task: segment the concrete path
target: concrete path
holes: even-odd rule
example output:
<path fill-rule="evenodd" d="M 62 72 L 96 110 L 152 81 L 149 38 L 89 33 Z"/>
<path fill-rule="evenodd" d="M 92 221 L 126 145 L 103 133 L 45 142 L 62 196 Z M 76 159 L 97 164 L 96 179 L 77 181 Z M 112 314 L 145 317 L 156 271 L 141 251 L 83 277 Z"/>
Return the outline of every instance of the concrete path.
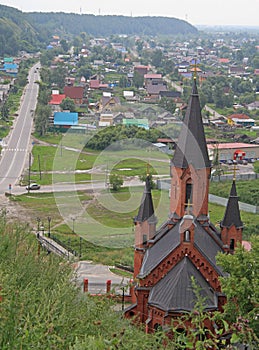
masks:
<path fill-rule="evenodd" d="M 84 279 L 88 279 L 88 292 L 95 294 L 102 294 L 106 292 L 106 284 L 107 280 L 111 280 L 111 290 L 115 290 L 117 294 L 122 294 L 123 287 L 126 294 L 128 290 L 127 286 L 128 286 L 130 279 L 128 278 L 122 277 L 115 274 L 110 271 L 110 268 L 111 267 L 99 264 L 94 264 L 90 261 L 79 261 L 76 266 L 76 283 L 83 289 L 83 285 Z"/>

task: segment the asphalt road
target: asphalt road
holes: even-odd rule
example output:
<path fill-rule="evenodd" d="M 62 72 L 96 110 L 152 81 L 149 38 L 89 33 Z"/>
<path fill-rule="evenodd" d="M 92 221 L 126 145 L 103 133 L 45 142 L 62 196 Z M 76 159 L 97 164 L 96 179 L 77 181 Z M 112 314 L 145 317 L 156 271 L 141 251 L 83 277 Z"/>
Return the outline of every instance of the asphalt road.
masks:
<path fill-rule="evenodd" d="M 91 182 L 82 184 L 70 183 L 61 183 L 49 185 L 41 186 L 40 190 L 32 191 L 31 192 L 47 193 L 45 192 L 64 192 L 75 191 L 90 190 L 95 191 L 101 190 L 106 188 L 105 183 L 100 181 L 96 181 L 98 182 Z M 132 180 L 125 180 L 123 186 L 142 186 L 144 189 L 144 182 L 141 181 L 133 178 Z M 12 193 L 15 194 L 21 194 L 27 192 L 25 186 L 14 186 L 12 189 Z"/>
<path fill-rule="evenodd" d="M 31 145 L 30 139 L 33 121 L 34 112 L 36 108 L 38 91 L 38 84 L 34 84 L 39 78 L 39 74 L 36 68 L 40 65 L 38 63 L 30 69 L 28 76 L 28 83 L 24 90 L 18 114 L 14 123 L 13 128 L 8 136 L 5 140 L 5 144 L 2 150 L 2 156 L 0 162 L 0 195 L 9 191 L 9 185 L 13 189 L 18 182 L 27 161 Z"/>

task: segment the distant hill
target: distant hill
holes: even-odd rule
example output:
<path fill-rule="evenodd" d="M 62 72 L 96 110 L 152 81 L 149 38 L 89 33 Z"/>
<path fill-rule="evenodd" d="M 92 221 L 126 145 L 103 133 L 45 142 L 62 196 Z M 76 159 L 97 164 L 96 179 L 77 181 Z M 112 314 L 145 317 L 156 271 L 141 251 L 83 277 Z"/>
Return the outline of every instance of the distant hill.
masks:
<path fill-rule="evenodd" d="M 12 55 L 16 54 L 19 50 L 23 50 L 30 51 L 34 50 L 38 40 L 36 31 L 33 27 L 26 19 L 23 13 L 17 9 L 2 5 L 0 5 L 0 56 L 7 54 Z"/>
<path fill-rule="evenodd" d="M 105 36 L 115 34 L 142 35 L 162 35 L 195 34 L 199 31 L 193 26 L 187 22 L 176 18 L 158 17 L 142 17 L 110 16 L 98 16 L 85 14 L 81 15 L 77 14 L 57 13 L 34 13 L 36 12 L 26 14 L 27 19 L 33 24 L 44 28 L 48 27 L 55 31 L 61 30 L 74 35 L 83 32 L 93 35 L 100 35 Z"/>
<path fill-rule="evenodd" d="M 115 16 L 99 16 L 84 14 L 82 15 L 70 13 L 49 13 L 37 12 L 25 13 L 9 6 L 0 5 L 0 56 L 7 55 L 13 55 L 20 50 L 33 51 L 37 48 L 45 46 L 48 42 L 53 34 L 57 34 L 63 37 L 68 37 L 74 35 L 78 35 L 83 32 L 95 36 L 106 36 L 119 34 L 134 35 L 148 35 L 152 36 L 163 35 L 180 35 L 197 34 L 199 30 L 187 22 L 176 18 L 158 17 L 137 17 Z"/>

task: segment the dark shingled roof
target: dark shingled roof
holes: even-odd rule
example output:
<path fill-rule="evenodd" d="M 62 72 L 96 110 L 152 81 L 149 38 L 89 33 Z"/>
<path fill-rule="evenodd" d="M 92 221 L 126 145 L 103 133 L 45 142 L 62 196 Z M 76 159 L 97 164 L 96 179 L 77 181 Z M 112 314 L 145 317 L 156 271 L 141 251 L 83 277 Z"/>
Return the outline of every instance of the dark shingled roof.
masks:
<path fill-rule="evenodd" d="M 241 220 L 239 207 L 238 202 L 238 198 L 237 194 L 235 181 L 233 181 L 231 189 L 230 194 L 226 208 L 225 214 L 223 219 L 221 223 L 221 227 L 224 227 L 229 228 L 233 225 L 237 228 L 241 228 L 243 227 L 243 223 Z"/>
<path fill-rule="evenodd" d="M 194 79 L 192 91 L 189 101 L 188 106 L 179 137 L 178 141 L 172 161 L 172 165 L 179 168 L 187 168 L 191 164 L 197 169 L 207 168 L 211 166 L 209 158 L 202 120 L 201 111 L 197 87 L 196 83 L 196 79 Z"/>
<path fill-rule="evenodd" d="M 180 244 L 180 240 L 179 223 L 178 223 L 157 241 L 155 239 L 154 245 L 147 250 L 144 257 L 139 275 L 138 276 L 139 278 L 143 278 L 146 276 L 167 256 Z"/>
<path fill-rule="evenodd" d="M 148 176 L 147 175 L 146 179 L 144 192 L 142 197 L 141 204 L 139 208 L 138 214 L 135 218 L 135 222 L 143 222 L 149 219 L 153 216 L 154 216 L 154 210 L 152 197 L 151 192 L 151 188 L 150 177 Z"/>
<path fill-rule="evenodd" d="M 138 277 L 143 278 L 148 275 L 151 271 L 155 269 L 160 262 L 164 259 L 175 249 L 179 246 L 180 242 L 180 231 L 179 227 L 180 223 L 179 221 L 175 226 L 170 229 L 167 228 L 167 225 L 163 226 L 157 233 L 154 239 L 153 245 L 146 251 Z M 219 252 L 223 252 L 222 242 L 218 236 L 216 229 L 214 232 L 212 227 L 208 227 L 210 232 L 209 234 L 202 225 L 195 219 L 194 246 L 206 259 L 215 269 L 219 274 L 219 275 L 223 275 L 221 268 L 217 265 L 216 260 L 216 256 Z"/>
<path fill-rule="evenodd" d="M 219 252 L 223 252 L 222 243 L 217 234 L 217 232 L 213 232 L 210 228 L 210 235 L 196 220 L 196 224 L 194 236 L 194 244 L 195 246 L 201 253 L 206 259 L 215 269 L 220 275 L 223 275 L 223 273 L 219 266 L 216 263 L 216 256 Z"/>
<path fill-rule="evenodd" d="M 193 310 L 197 301 L 192 285 L 192 277 L 194 277 L 195 283 L 200 289 L 201 297 L 205 299 L 204 304 L 205 309 L 209 310 L 216 309 L 218 304 L 217 295 L 215 294 L 201 274 L 191 262 L 188 257 L 184 257 L 172 270 L 152 288 L 149 296 L 148 303 L 161 309 L 168 312 L 189 311 Z"/>

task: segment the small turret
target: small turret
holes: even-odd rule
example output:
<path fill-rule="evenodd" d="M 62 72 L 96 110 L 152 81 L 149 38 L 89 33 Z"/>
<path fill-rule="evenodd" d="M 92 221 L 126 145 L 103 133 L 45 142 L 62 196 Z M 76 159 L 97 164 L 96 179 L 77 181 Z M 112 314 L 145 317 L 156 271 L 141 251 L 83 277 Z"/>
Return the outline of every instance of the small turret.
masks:
<path fill-rule="evenodd" d="M 242 243 L 242 237 L 243 223 L 241 220 L 239 207 L 238 202 L 238 198 L 236 188 L 235 179 L 233 181 L 231 189 L 230 194 L 223 219 L 220 224 L 221 230 L 221 238 L 224 244 L 229 252 L 233 252 L 238 242 Z"/>
<path fill-rule="evenodd" d="M 147 246 L 147 242 L 154 237 L 156 230 L 156 226 L 157 220 L 154 213 L 154 209 L 151 191 L 150 175 L 147 175 L 145 185 L 145 187 L 140 205 L 137 216 L 134 218 L 135 230 L 135 245 L 134 268 L 134 277 L 138 275 L 142 261 L 145 250 Z"/>

